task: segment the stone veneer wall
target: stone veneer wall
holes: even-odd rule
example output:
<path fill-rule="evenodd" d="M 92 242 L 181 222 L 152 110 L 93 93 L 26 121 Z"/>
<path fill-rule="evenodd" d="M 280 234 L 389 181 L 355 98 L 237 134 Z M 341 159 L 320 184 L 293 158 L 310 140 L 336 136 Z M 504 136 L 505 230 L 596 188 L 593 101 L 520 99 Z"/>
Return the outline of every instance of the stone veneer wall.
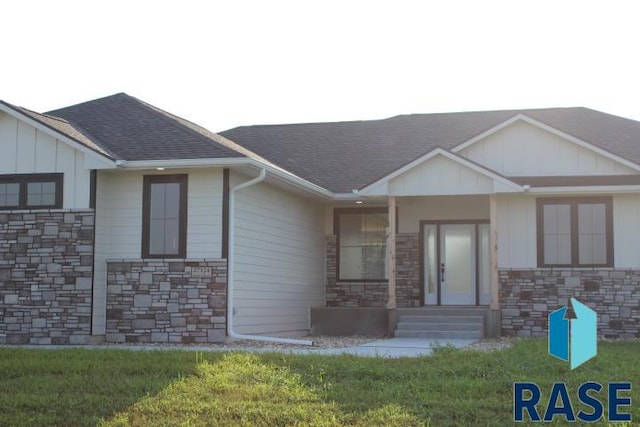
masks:
<path fill-rule="evenodd" d="M 396 234 L 396 293 L 397 307 L 401 308 L 416 307 L 420 307 L 420 289 L 421 285 L 420 278 L 420 240 L 419 233 Z"/>
<path fill-rule="evenodd" d="M 590 269 L 546 269 L 512 270 L 501 269 L 499 273 L 502 326 L 502 334 L 510 336 L 545 336 L 548 329 L 547 316 L 549 312 L 568 305 L 569 298 L 573 297 L 595 309 L 598 315 L 598 335 L 607 338 L 623 338 L 640 337 L 640 270 Z"/>
<path fill-rule="evenodd" d="M 94 211 L 89 209 L 76 210 L 0 211 L 0 344 L 85 344 L 89 342 L 91 331 L 91 319 L 94 235 Z"/>
<path fill-rule="evenodd" d="M 215 259 L 179 260 L 107 260 L 107 311 L 106 342 L 130 342 L 145 343 L 149 342 L 186 344 L 220 342 L 224 341 L 226 334 L 226 297 L 227 267 L 226 260 Z"/>
<path fill-rule="evenodd" d="M 337 240 L 335 235 L 327 235 L 326 240 L 326 306 L 331 307 L 385 307 L 388 299 L 388 281 L 368 282 L 337 281 Z M 420 276 L 419 255 L 419 234 L 397 234 L 396 239 L 396 267 L 397 271 L 396 288 L 397 307 L 417 307 L 420 303 L 420 295 L 419 280 Z"/>

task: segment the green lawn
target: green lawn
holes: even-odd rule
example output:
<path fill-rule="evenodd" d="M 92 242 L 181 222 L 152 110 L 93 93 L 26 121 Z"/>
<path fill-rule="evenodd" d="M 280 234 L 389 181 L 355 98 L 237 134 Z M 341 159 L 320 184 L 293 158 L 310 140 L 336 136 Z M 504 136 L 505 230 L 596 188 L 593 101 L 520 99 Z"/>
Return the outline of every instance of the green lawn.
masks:
<path fill-rule="evenodd" d="M 38 350 L 0 349 L 0 426 L 39 425 L 137 425 L 363 425 L 499 426 L 512 424 L 512 389 L 514 381 L 530 381 L 542 386 L 544 402 L 554 381 L 566 381 L 573 398 L 577 387 L 583 381 L 596 381 L 606 385 L 610 381 L 634 381 L 638 376 L 637 360 L 640 349 L 640 342 L 616 342 L 600 343 L 597 357 L 571 372 L 566 364 L 547 355 L 545 340 L 521 340 L 508 350 L 490 353 L 444 348 L 431 357 L 412 359 L 370 359 L 347 356 L 285 356 L 277 354 L 201 353 L 174 351 L 82 350 Z M 640 420 L 640 408 L 634 404 L 629 410 L 635 420 Z M 640 398 L 636 387 L 630 394 L 634 402 Z M 576 413 L 580 407 L 574 398 Z"/>

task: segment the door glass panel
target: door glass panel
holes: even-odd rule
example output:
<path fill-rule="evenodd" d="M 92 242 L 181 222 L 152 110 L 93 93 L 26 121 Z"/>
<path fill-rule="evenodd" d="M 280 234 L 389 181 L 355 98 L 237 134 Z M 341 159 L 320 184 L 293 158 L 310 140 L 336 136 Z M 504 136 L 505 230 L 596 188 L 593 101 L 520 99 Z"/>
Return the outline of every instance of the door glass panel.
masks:
<path fill-rule="evenodd" d="M 423 232 L 424 274 L 425 304 L 437 304 L 437 283 L 438 279 L 437 262 L 437 225 L 424 225 Z"/>
<path fill-rule="evenodd" d="M 479 274 L 480 304 L 485 305 L 491 303 L 491 274 L 490 229 L 489 224 L 478 224 L 478 231 L 479 241 L 478 248 L 479 252 L 478 256 L 479 268 Z"/>
<path fill-rule="evenodd" d="M 441 304 L 475 304 L 475 224 L 446 224 L 441 226 L 441 269 L 444 273 L 441 278 Z"/>

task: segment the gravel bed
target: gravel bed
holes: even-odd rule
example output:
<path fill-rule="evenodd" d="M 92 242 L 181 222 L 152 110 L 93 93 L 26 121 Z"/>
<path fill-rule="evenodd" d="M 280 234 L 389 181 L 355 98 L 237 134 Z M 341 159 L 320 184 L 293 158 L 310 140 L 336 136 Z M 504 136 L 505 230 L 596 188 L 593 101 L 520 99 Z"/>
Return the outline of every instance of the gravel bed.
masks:
<path fill-rule="evenodd" d="M 378 340 L 381 338 L 362 336 L 326 336 L 300 337 L 301 340 L 310 340 L 314 342 L 314 346 L 309 346 L 301 344 L 281 343 L 265 341 L 238 339 L 228 338 L 222 343 L 194 344 L 168 343 L 103 343 L 100 345 L 113 346 L 124 346 L 167 347 L 202 347 L 203 349 L 210 348 L 261 348 L 266 349 L 271 348 L 275 350 L 282 349 L 290 349 L 303 348 L 307 349 L 320 348 L 341 348 L 357 346 L 369 342 Z"/>
<path fill-rule="evenodd" d="M 487 352 L 506 349 L 512 346 L 517 339 L 513 337 L 504 337 L 498 338 L 484 339 L 468 346 L 464 349 L 473 350 Z"/>

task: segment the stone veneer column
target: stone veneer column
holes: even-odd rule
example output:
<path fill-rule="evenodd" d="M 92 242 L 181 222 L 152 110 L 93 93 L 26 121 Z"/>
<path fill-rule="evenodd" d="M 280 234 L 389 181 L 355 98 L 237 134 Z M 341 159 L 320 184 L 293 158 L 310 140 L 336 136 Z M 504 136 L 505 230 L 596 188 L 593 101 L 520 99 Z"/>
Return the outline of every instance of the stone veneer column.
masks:
<path fill-rule="evenodd" d="M 85 344 L 89 342 L 91 330 L 91 308 L 92 300 L 94 212 L 90 209 L 74 210 L 11 211 L 0 213 L 0 344 Z"/>
<path fill-rule="evenodd" d="M 404 233 L 396 235 L 396 256 L 397 288 L 397 306 L 400 308 L 415 307 L 419 307 L 421 302 L 420 299 L 421 286 L 420 275 L 420 240 L 419 233 Z"/>
<path fill-rule="evenodd" d="M 201 343 L 224 342 L 226 335 L 226 295 L 227 267 L 226 260 L 215 259 L 193 260 L 107 260 L 107 313 L 106 342 L 129 342 L 144 343 L 148 342 L 169 343 Z"/>

